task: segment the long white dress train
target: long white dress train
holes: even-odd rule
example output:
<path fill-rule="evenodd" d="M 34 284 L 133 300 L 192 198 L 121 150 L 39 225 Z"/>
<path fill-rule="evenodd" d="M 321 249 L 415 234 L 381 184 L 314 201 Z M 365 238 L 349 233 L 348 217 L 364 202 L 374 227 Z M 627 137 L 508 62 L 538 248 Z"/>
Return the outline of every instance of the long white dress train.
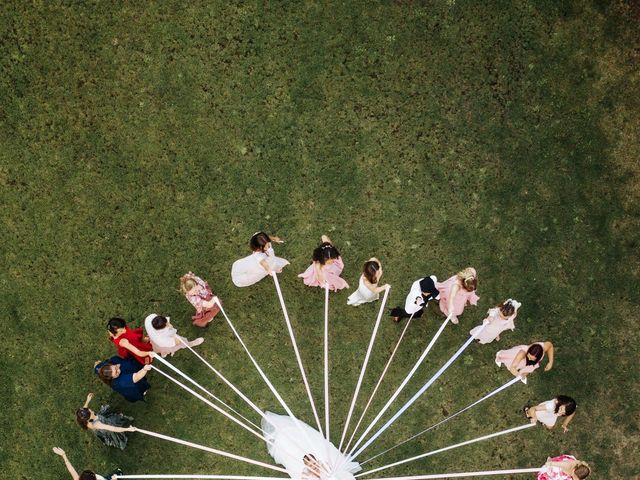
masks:
<path fill-rule="evenodd" d="M 292 417 L 275 414 L 267 411 L 261 423 L 263 434 L 267 440 L 267 450 L 276 462 L 284 466 L 292 479 L 299 479 L 308 477 L 303 459 L 304 455 L 313 455 L 322 468 L 320 479 L 327 480 L 354 480 L 355 478 L 353 474 L 361 470 L 359 463 L 351 461 L 347 462 L 343 454 L 330 442 L 325 439 L 323 435 L 302 421 L 298 420 L 299 426 Z M 333 471 L 336 467 L 339 470 Z"/>

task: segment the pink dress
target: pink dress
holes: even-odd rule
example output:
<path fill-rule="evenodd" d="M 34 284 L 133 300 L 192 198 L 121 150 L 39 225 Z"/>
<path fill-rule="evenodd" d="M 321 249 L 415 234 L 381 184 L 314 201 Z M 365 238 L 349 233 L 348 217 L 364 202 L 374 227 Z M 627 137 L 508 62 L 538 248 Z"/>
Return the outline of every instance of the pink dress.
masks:
<path fill-rule="evenodd" d="M 453 300 L 453 310 L 452 323 L 456 323 L 457 319 L 457 316 L 462 314 L 467 303 L 475 306 L 480 298 L 474 291 L 470 292 L 466 290 L 461 286 Z M 449 316 L 449 311 L 448 307 L 449 299 L 449 293 L 457 281 L 457 275 L 455 275 L 443 282 L 436 282 L 436 287 L 440 293 L 439 305 L 441 310 L 445 315 Z"/>
<path fill-rule="evenodd" d="M 544 466 L 542 471 L 538 472 L 537 480 L 572 480 L 572 476 L 564 472 L 558 467 L 550 467 Z M 574 461 L 577 459 L 573 456 L 569 455 L 562 455 L 555 457 L 551 458 L 551 461 L 557 462 L 566 461 Z"/>
<path fill-rule="evenodd" d="M 214 295 L 207 282 L 194 275 L 193 277 L 198 286 L 194 294 L 185 294 L 186 299 L 196 308 L 196 315 L 192 316 L 192 325 L 200 327 L 204 327 L 219 313 L 220 309 L 217 303 L 207 310 L 203 306 L 203 301 L 210 301 Z"/>
<path fill-rule="evenodd" d="M 501 350 L 497 352 L 495 362 L 499 367 L 503 364 L 509 369 L 518 354 L 522 351 L 526 353 L 530 345 L 519 345 L 506 350 Z M 522 359 L 515 369 L 520 373 L 530 373 L 539 368 L 541 362 L 544 357 L 544 351 L 539 363 L 532 365 L 526 365 L 526 359 Z M 544 348 L 544 342 L 535 342 L 537 343 Z"/>
<path fill-rule="evenodd" d="M 330 264 L 321 267 L 325 278 L 329 285 L 330 290 L 335 291 L 346 288 L 349 288 L 347 282 L 339 276 L 345 268 L 341 257 L 339 257 Z M 304 284 L 308 286 L 325 287 L 318 282 L 316 277 L 314 264 L 313 263 L 303 272 L 297 276 L 303 278 Z"/>

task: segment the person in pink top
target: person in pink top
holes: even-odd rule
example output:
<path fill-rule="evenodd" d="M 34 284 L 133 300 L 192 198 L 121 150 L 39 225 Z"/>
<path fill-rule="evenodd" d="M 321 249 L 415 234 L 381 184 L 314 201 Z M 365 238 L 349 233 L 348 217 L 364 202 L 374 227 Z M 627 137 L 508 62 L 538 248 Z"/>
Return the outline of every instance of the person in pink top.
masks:
<path fill-rule="evenodd" d="M 551 458 L 549 458 L 537 476 L 537 480 L 584 480 L 590 475 L 591 470 L 587 463 L 582 461 L 577 460 L 573 455 L 561 455 Z"/>
<path fill-rule="evenodd" d="M 312 260 L 312 264 L 302 273 L 297 276 L 302 278 L 305 285 L 317 287 L 324 287 L 325 282 L 329 284 L 329 289 L 335 291 L 349 287 L 348 283 L 340 277 L 344 267 L 344 265 L 339 253 L 328 236 L 322 235 L 321 239 L 322 243 L 313 251 Z"/>
<path fill-rule="evenodd" d="M 539 342 L 529 345 L 521 345 L 513 347 L 507 350 L 501 350 L 497 352 L 495 362 L 500 367 L 503 363 L 514 376 L 519 376 L 526 384 L 526 377 L 540 366 L 542 360 L 546 354 L 548 358 L 547 364 L 543 371 L 548 371 L 553 368 L 554 356 L 554 346 L 550 341 L 544 342 Z"/>
<path fill-rule="evenodd" d="M 196 314 L 192 318 L 192 325 L 199 327 L 206 327 L 220 311 L 218 303 L 219 299 L 212 291 L 207 282 L 206 282 L 191 272 L 189 272 L 180 278 L 180 289 L 188 301 L 193 305 L 196 310 Z"/>
<path fill-rule="evenodd" d="M 468 267 L 445 281 L 436 283 L 436 287 L 440 293 L 440 298 L 439 302 L 440 310 L 447 316 L 451 315 L 451 321 L 454 325 L 459 323 L 457 316 L 463 314 L 465 304 L 476 305 L 479 298 L 476 293 L 477 285 L 477 274 L 474 268 Z"/>

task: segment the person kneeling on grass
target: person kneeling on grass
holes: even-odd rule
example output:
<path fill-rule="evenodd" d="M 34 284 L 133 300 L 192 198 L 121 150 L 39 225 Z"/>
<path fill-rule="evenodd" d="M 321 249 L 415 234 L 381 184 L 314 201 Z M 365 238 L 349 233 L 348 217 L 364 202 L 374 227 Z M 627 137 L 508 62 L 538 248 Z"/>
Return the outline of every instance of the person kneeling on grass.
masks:
<path fill-rule="evenodd" d="M 66 467 L 73 480 L 115 480 L 117 475 L 123 475 L 122 470 L 116 469 L 111 473 L 107 475 L 100 475 L 90 470 L 83 470 L 79 475 L 73 466 L 68 459 L 64 450 L 58 447 L 54 447 L 53 452 L 62 457 Z"/>
<path fill-rule="evenodd" d="M 97 362 L 94 366 L 94 371 L 103 382 L 109 386 L 116 392 L 122 395 L 127 401 L 132 402 L 143 400 L 150 387 L 148 380 L 145 377 L 152 366 L 148 365 L 142 366 L 135 360 L 131 358 L 124 359 L 116 355 L 102 362 Z"/>

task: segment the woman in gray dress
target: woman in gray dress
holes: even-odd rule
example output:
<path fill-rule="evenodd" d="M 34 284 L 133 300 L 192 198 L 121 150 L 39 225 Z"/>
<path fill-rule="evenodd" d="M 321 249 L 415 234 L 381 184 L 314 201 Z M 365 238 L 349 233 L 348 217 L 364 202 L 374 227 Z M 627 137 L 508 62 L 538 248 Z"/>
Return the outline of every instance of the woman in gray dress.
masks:
<path fill-rule="evenodd" d="M 95 394 L 89 393 L 83 407 L 76 411 L 76 419 L 81 427 L 86 430 L 92 430 L 95 434 L 105 445 L 118 448 L 122 450 L 127 446 L 127 440 L 126 432 L 130 432 L 135 431 L 135 427 L 132 426 L 133 418 L 112 411 L 108 405 L 103 405 L 97 413 L 93 412 L 89 407 L 89 403 Z"/>

